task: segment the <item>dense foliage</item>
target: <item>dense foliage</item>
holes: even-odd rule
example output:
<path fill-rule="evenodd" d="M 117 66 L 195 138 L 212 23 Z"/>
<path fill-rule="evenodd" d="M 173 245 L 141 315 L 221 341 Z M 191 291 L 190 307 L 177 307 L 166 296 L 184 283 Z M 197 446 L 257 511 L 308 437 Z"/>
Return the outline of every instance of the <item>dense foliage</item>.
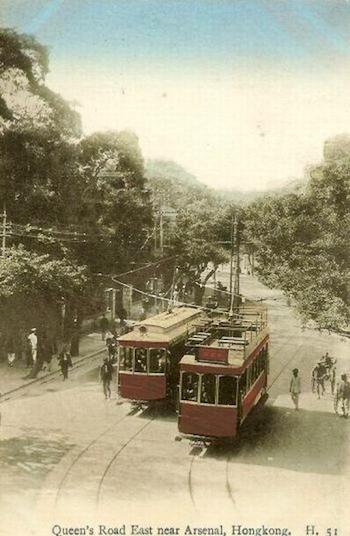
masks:
<path fill-rule="evenodd" d="M 282 289 L 294 300 L 299 311 L 305 321 L 310 320 L 321 328 L 332 329 L 340 329 L 348 326 L 350 318 L 350 248 L 348 239 L 350 232 L 350 147 L 349 137 L 338 137 L 325 143 L 325 159 L 322 164 L 310 170 L 310 177 L 306 186 L 298 192 L 276 197 L 271 197 L 252 204 L 246 212 L 246 237 L 254 243 L 257 251 L 258 271 L 265 282 Z"/>

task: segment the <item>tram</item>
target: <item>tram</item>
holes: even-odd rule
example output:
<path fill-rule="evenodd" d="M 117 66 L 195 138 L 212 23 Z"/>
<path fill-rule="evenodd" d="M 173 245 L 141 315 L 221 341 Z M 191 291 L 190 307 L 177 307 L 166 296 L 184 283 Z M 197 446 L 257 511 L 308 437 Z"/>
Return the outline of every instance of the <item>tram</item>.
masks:
<path fill-rule="evenodd" d="M 179 362 L 185 351 L 185 342 L 191 336 L 195 336 L 198 326 L 202 324 L 202 311 L 194 308 L 184 306 L 175 308 L 171 311 L 162 313 L 142 321 L 134 327 L 132 331 L 118 338 L 118 375 L 119 393 L 124 398 L 139 402 L 147 402 L 176 398 L 179 373 Z"/>
<path fill-rule="evenodd" d="M 240 426 L 266 392 L 269 369 L 268 347 L 269 343 L 269 334 L 267 320 L 267 310 L 263 305 L 251 303 L 241 307 L 234 319 L 226 318 L 214 320 L 208 330 L 208 336 L 200 341 L 189 338 L 188 343 L 192 350 L 180 360 L 180 374 L 178 428 L 182 435 L 196 439 L 208 440 L 233 439 L 238 433 Z"/>

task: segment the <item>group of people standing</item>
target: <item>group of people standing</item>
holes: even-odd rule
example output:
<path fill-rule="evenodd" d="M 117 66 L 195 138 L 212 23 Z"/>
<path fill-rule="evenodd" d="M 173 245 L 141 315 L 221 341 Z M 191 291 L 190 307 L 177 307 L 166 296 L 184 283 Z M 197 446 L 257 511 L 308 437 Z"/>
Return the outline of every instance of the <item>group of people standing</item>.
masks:
<path fill-rule="evenodd" d="M 338 414 L 339 405 L 340 405 L 343 417 L 348 417 L 350 408 L 350 383 L 348 380 L 347 374 L 343 373 L 340 377 L 340 380 L 336 386 L 336 364 L 337 360 L 331 357 L 327 352 L 316 364 L 312 371 L 311 383 L 312 385 L 312 391 L 317 393 L 318 399 L 325 395 L 326 389 L 325 382 L 330 381 L 331 393 L 334 397 L 334 408 L 336 413 Z M 297 411 L 299 408 L 299 399 L 301 391 L 301 382 L 299 374 L 299 370 L 295 368 L 292 373 L 289 389 L 294 406 Z"/>
<path fill-rule="evenodd" d="M 45 370 L 50 371 L 53 357 L 56 356 L 64 380 L 68 378 L 68 371 L 72 366 L 72 362 L 70 352 L 67 344 L 63 346 L 61 350 L 58 350 L 54 339 L 49 337 L 45 330 L 38 330 L 34 327 L 29 330 L 20 328 L 16 333 L 11 333 L 6 336 L 0 331 L 0 353 L 7 361 L 8 367 L 13 367 L 18 363 L 26 366 L 27 369 L 31 369 L 28 375 L 29 378 L 35 378 L 40 370 Z"/>

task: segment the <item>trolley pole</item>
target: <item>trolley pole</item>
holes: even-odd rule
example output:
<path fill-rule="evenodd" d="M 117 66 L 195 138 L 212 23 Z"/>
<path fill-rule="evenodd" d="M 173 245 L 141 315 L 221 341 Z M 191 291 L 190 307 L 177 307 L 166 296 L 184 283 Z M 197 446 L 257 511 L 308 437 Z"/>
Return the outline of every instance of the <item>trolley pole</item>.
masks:
<path fill-rule="evenodd" d="M 2 239 L 2 256 L 5 257 L 6 253 L 6 237 L 7 239 L 6 232 L 7 218 L 6 205 L 4 201 L 3 208 L 3 220 Z"/>

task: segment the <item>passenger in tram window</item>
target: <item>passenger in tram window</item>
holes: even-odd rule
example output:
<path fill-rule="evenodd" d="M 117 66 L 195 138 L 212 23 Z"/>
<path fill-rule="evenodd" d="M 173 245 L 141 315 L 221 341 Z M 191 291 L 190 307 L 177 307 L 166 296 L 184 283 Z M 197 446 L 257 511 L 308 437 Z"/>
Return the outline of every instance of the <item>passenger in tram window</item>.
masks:
<path fill-rule="evenodd" d="M 126 347 L 121 347 L 119 348 L 120 356 L 120 369 L 123 371 L 128 371 L 128 372 L 132 371 L 132 348 Z"/>
<path fill-rule="evenodd" d="M 150 373 L 163 373 L 165 370 L 165 351 L 162 349 L 151 349 L 150 352 Z"/>
<path fill-rule="evenodd" d="M 236 398 L 237 382 L 236 378 L 228 376 L 223 376 L 219 378 L 219 405 L 236 405 Z"/>
<path fill-rule="evenodd" d="M 215 392 L 216 378 L 214 375 L 210 374 L 205 374 L 202 376 L 201 397 L 201 402 L 204 403 L 211 404 L 215 404 Z"/>
<path fill-rule="evenodd" d="M 184 400 L 193 401 L 197 401 L 198 383 L 198 379 L 197 375 L 195 375 L 188 373 L 184 373 L 183 375 L 182 394 L 182 399 Z"/>
<path fill-rule="evenodd" d="M 162 350 L 158 352 L 158 371 L 161 373 L 165 372 L 166 360 L 166 355 L 164 350 Z"/>

